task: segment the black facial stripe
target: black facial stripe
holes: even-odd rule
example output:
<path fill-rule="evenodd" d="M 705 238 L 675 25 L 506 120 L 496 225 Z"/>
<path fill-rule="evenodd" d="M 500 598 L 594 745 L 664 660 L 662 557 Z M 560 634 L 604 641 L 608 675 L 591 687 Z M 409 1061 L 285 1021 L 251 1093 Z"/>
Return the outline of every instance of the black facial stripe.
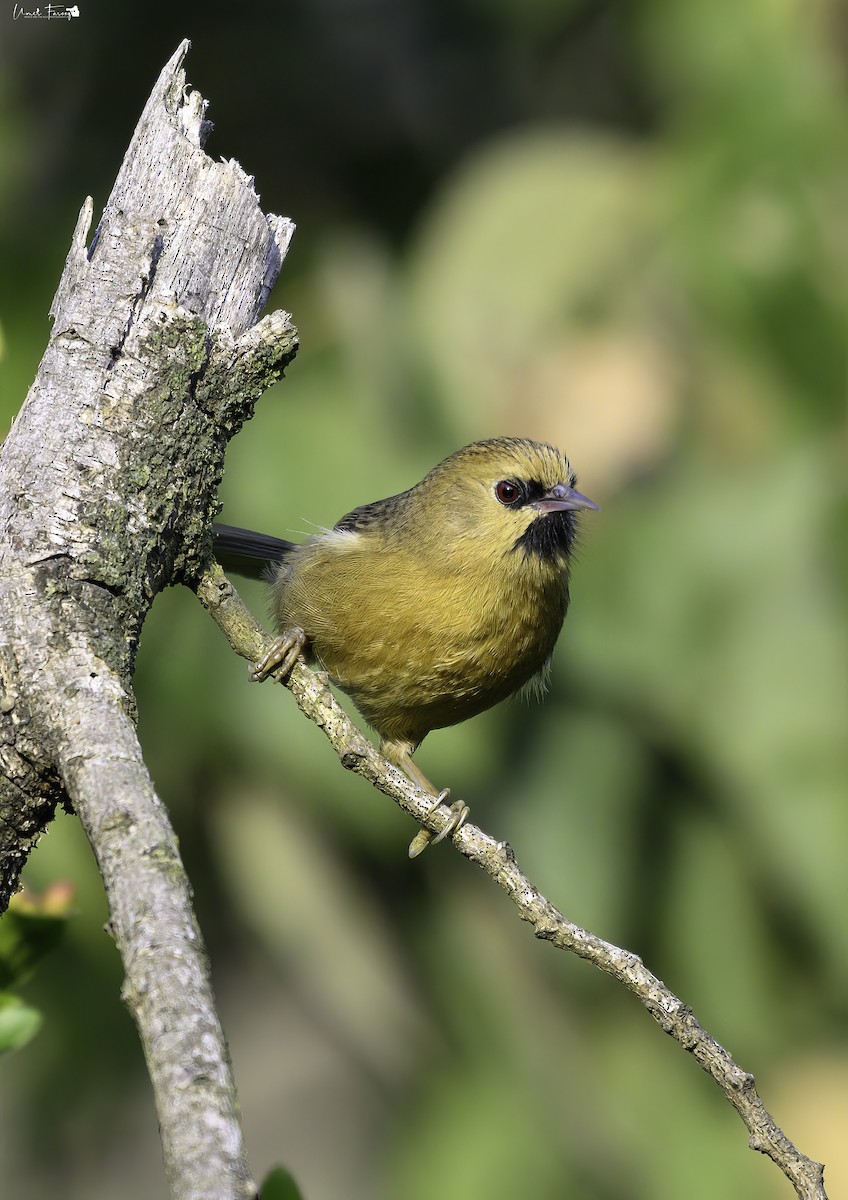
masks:
<path fill-rule="evenodd" d="M 513 544 L 513 550 L 521 550 L 528 555 L 534 555 L 547 560 L 562 556 L 567 556 L 571 553 L 576 539 L 576 524 L 573 512 L 569 510 L 561 510 L 539 515 Z"/>
<path fill-rule="evenodd" d="M 547 494 L 547 490 L 541 482 L 537 480 L 530 480 L 525 482 L 526 496 L 526 501 L 529 502 L 540 499 Z"/>
<path fill-rule="evenodd" d="M 508 505 L 512 510 L 516 510 L 544 497 L 548 491 L 539 480 L 524 480 L 512 477 L 505 477 L 502 482 L 509 482 L 520 491 L 520 497 Z"/>

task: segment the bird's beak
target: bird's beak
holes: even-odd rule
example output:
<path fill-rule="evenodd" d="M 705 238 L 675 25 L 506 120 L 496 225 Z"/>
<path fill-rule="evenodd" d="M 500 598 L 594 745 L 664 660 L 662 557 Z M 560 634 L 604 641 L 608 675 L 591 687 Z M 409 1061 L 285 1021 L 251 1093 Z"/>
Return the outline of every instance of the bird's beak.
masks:
<path fill-rule="evenodd" d="M 599 506 L 593 501 L 573 488 L 559 482 L 545 495 L 538 500 L 532 502 L 532 507 L 544 514 L 559 511 L 585 509 L 600 510 Z"/>

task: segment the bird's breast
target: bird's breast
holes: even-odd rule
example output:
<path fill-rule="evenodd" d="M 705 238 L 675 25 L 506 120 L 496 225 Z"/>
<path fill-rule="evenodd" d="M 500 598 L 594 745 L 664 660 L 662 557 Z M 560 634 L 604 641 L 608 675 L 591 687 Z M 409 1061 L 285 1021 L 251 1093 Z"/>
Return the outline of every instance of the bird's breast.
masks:
<path fill-rule="evenodd" d="M 385 549 L 378 554 L 363 536 L 346 544 L 321 547 L 319 542 L 290 563 L 277 588 L 279 626 L 300 625 L 310 640 L 314 656 L 342 689 L 349 693 L 365 718 L 384 737 L 419 742 L 429 730 L 459 722 L 515 692 L 544 667 L 558 636 L 567 607 L 567 580 L 564 570 L 527 560 L 518 552 L 504 562 L 492 555 L 480 569 L 455 570 L 444 562 L 425 562 L 419 556 Z"/>

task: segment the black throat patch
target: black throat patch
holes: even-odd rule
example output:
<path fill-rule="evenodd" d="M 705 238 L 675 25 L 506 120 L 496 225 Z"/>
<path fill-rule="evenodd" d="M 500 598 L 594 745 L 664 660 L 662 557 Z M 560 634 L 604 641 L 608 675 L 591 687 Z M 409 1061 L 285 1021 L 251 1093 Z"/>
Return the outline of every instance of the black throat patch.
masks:
<path fill-rule="evenodd" d="M 549 561 L 570 555 L 576 541 L 576 524 L 573 512 L 569 510 L 561 510 L 537 516 L 513 545 L 513 550 L 521 550 L 525 553 Z"/>

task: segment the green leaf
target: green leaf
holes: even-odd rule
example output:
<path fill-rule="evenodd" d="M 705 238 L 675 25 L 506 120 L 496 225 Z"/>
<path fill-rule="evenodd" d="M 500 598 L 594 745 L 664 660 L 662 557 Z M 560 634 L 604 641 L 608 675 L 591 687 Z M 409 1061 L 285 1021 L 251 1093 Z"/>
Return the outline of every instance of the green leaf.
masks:
<path fill-rule="evenodd" d="M 18 997 L 10 993 L 0 993 L 0 1054 L 22 1047 L 34 1037 L 42 1024 L 42 1014 Z"/>
<path fill-rule="evenodd" d="M 261 1200 L 303 1200 L 302 1193 L 292 1177 L 284 1167 L 278 1166 L 269 1173 L 262 1185 L 260 1191 Z"/>

